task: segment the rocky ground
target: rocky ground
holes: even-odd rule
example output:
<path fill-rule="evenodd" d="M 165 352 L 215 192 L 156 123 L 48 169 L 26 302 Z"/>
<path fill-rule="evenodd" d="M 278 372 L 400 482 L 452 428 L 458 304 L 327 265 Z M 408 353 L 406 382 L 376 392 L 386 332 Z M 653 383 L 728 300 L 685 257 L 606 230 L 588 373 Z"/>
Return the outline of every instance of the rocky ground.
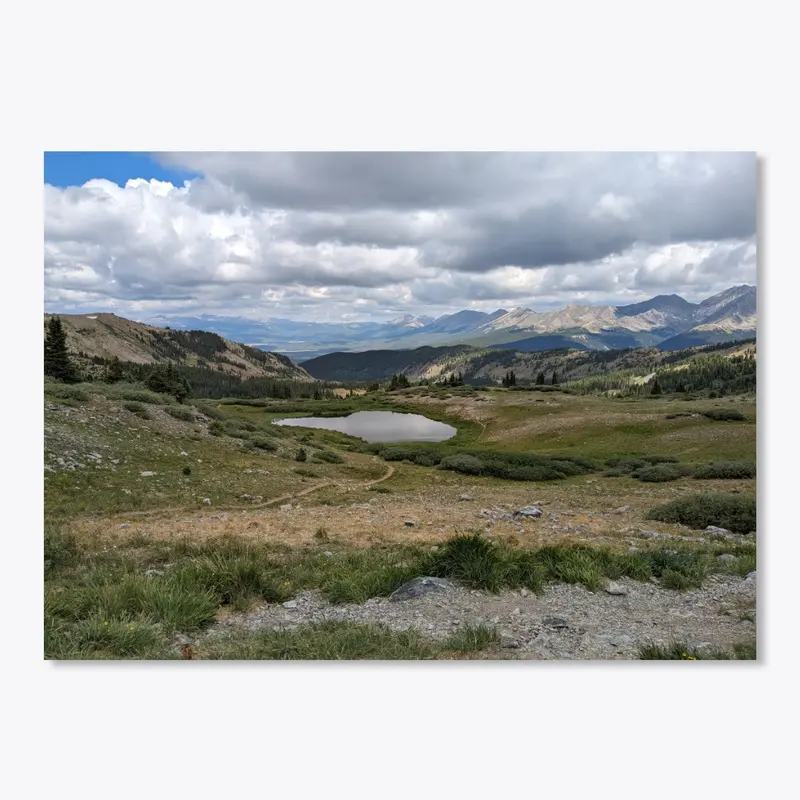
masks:
<path fill-rule="evenodd" d="M 331 605 L 316 592 L 305 592 L 282 604 L 267 604 L 250 613 L 232 615 L 205 634 L 209 637 L 224 636 L 235 630 L 290 629 L 309 623 L 331 620 L 381 624 L 395 630 L 415 629 L 435 640 L 443 640 L 464 625 L 482 623 L 500 633 L 500 646 L 483 654 L 483 658 L 551 659 L 635 659 L 642 644 L 667 644 L 676 640 L 693 647 L 715 647 L 728 649 L 734 644 L 755 639 L 756 576 L 753 572 L 746 578 L 728 575 L 711 577 L 701 589 L 677 593 L 654 584 L 624 579 L 607 585 L 605 589 L 593 593 L 582 586 L 559 584 L 548 587 L 540 597 L 523 590 L 492 594 L 463 588 L 445 581 L 430 581 L 426 587 L 412 587 L 412 592 L 399 592 L 400 597 L 371 599 L 362 605 Z M 416 590 L 423 594 L 402 599 Z"/>

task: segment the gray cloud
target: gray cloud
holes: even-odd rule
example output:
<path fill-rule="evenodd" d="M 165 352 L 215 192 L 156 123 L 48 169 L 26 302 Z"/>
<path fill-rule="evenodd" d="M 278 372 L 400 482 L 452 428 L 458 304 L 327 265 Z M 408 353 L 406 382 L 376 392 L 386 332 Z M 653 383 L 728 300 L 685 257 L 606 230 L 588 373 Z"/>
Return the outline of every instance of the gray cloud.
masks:
<path fill-rule="evenodd" d="M 676 292 L 695 300 L 738 282 L 755 282 L 756 161 L 753 153 L 275 153 L 170 153 L 157 156 L 162 162 L 202 173 L 182 188 L 154 181 L 132 181 L 124 188 L 99 179 L 80 187 L 45 187 L 45 280 L 47 305 L 95 308 L 184 309 L 258 316 L 273 315 L 281 304 L 301 315 L 332 318 L 402 311 L 429 312 L 514 304 L 542 307 L 570 303 L 633 302 L 655 292 Z"/>

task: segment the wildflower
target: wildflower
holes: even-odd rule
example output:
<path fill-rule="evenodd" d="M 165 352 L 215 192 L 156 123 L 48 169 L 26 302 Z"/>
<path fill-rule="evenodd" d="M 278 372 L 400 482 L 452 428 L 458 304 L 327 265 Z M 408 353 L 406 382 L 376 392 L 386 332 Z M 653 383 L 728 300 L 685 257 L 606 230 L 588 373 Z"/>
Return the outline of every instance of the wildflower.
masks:
<path fill-rule="evenodd" d="M 108 621 L 104 621 L 103 625 L 108 626 L 109 624 L 109 622 Z"/>

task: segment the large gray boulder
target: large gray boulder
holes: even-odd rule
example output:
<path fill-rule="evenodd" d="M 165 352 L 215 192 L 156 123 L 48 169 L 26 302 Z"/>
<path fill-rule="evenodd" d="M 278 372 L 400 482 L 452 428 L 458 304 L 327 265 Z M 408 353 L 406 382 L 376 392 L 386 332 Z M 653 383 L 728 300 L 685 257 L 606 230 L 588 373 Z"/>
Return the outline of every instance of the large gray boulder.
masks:
<path fill-rule="evenodd" d="M 419 597 L 432 592 L 442 592 L 447 590 L 453 588 L 453 584 L 447 580 L 435 577 L 427 576 L 415 578 L 402 585 L 390 595 L 389 601 L 403 601 Z"/>

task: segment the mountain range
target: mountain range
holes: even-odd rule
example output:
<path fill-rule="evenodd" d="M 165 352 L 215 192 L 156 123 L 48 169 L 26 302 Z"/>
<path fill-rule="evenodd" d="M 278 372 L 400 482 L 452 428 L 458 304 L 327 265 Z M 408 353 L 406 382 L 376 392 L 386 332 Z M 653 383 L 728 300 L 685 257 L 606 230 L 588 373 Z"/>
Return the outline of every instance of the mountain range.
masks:
<path fill-rule="evenodd" d="M 604 350 L 646 346 L 666 350 L 751 338 L 756 335 L 757 295 L 755 286 L 737 285 L 698 303 L 692 303 L 675 294 L 657 296 L 639 303 L 616 306 L 595 306 L 571 304 L 559 309 L 539 312 L 529 308 L 499 309 L 491 313 L 472 310 L 463 310 L 436 318 L 406 314 L 386 322 L 320 323 L 274 318 L 260 321 L 239 317 L 204 315 L 194 317 L 160 316 L 145 320 L 151 325 L 182 330 L 204 330 L 214 332 L 228 339 L 246 342 L 252 347 L 279 352 L 300 363 L 328 353 L 410 349 L 426 346 L 447 346 L 464 344 L 479 348 L 488 347 L 530 352 L 566 347 L 579 349 Z"/>

